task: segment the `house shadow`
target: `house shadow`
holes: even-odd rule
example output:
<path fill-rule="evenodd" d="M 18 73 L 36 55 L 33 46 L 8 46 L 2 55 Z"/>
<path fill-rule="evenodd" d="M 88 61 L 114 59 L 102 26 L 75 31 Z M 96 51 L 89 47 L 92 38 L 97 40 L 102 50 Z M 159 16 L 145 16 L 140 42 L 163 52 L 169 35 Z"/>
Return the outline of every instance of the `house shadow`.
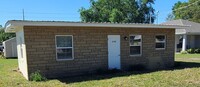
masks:
<path fill-rule="evenodd" d="M 56 79 L 63 83 L 69 84 L 72 83 L 81 82 L 86 81 L 99 80 L 109 79 L 115 77 L 120 77 L 133 75 L 144 74 L 155 72 L 160 71 L 164 71 L 162 70 L 169 71 L 178 70 L 188 68 L 196 68 L 200 67 L 200 63 L 194 62 L 183 62 L 177 61 L 179 62 L 175 62 L 175 66 L 173 68 L 165 69 L 156 70 L 150 71 L 145 70 L 139 71 L 114 71 L 98 74 L 92 74 L 81 76 L 72 77 L 62 78 Z"/>
<path fill-rule="evenodd" d="M 4 58 L 7 59 L 19 59 L 16 57 L 6 57 L 8 58 Z"/>

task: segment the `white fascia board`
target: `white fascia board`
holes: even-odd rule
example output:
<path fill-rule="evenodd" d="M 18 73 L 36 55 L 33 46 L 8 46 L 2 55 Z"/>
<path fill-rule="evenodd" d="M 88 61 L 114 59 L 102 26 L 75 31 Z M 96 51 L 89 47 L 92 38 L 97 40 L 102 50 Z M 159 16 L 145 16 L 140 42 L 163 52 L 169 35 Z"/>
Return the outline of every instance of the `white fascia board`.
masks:
<path fill-rule="evenodd" d="M 185 33 L 176 33 L 176 35 L 183 35 L 187 33 Z"/>

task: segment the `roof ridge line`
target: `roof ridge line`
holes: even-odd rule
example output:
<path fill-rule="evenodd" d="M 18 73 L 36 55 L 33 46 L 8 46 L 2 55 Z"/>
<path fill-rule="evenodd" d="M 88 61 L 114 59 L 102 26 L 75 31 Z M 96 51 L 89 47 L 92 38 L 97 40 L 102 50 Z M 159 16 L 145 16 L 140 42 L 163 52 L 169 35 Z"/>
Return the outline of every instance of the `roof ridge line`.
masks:
<path fill-rule="evenodd" d="M 182 19 L 179 20 L 182 25 L 184 25 L 182 21 Z"/>

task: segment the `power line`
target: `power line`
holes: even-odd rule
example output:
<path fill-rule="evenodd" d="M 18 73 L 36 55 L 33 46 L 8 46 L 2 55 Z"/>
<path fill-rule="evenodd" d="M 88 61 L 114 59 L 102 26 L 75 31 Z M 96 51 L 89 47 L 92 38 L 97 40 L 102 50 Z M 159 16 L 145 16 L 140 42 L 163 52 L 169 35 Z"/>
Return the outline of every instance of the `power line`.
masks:
<path fill-rule="evenodd" d="M 188 7 L 198 3 L 199 1 L 200 3 L 200 0 L 199 0 L 195 2 L 187 5 L 187 6 L 182 7 L 172 10 L 174 9 L 171 10 L 158 12 L 161 14 L 170 14 L 174 11 L 175 11 L 187 8 Z M 189 2 L 188 1 L 188 3 L 189 3 Z"/>
<path fill-rule="evenodd" d="M 186 8 L 199 2 L 200 2 L 200 0 L 198 1 L 197 1 L 186 6 L 178 8 L 173 10 L 174 9 L 166 11 L 162 11 L 158 12 L 161 14 L 164 13 L 170 13 L 174 11 L 180 10 Z"/>
<path fill-rule="evenodd" d="M 75 13 L 69 12 L 63 13 L 59 13 L 47 12 L 26 12 L 29 14 L 53 14 L 58 15 L 71 14 L 77 14 Z"/>
<path fill-rule="evenodd" d="M 36 12 L 26 11 L 26 14 L 52 14 L 59 15 L 72 14 L 77 14 L 78 12 L 77 13 L 73 12 Z M 0 10 L 1 13 L 11 13 L 14 14 L 12 13 L 17 14 L 21 14 L 21 11 L 6 11 Z"/>
<path fill-rule="evenodd" d="M 200 0 L 199 0 L 195 2 L 183 7 L 178 8 L 172 11 L 175 11 L 183 9 L 195 4 L 199 2 Z"/>

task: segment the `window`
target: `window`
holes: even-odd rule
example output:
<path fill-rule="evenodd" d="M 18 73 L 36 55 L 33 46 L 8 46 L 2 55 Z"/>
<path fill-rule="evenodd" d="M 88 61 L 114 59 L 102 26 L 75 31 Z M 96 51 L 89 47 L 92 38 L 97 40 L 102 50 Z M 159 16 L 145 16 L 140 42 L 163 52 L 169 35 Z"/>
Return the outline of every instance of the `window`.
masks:
<path fill-rule="evenodd" d="M 142 41 L 142 36 L 140 35 L 130 35 L 130 55 L 141 55 L 141 51 Z"/>
<path fill-rule="evenodd" d="M 72 35 L 56 35 L 56 50 L 57 60 L 69 60 L 73 59 L 73 40 Z"/>
<path fill-rule="evenodd" d="M 166 39 L 165 35 L 156 35 L 155 39 L 156 43 L 156 44 L 155 48 L 158 49 L 165 49 Z"/>

